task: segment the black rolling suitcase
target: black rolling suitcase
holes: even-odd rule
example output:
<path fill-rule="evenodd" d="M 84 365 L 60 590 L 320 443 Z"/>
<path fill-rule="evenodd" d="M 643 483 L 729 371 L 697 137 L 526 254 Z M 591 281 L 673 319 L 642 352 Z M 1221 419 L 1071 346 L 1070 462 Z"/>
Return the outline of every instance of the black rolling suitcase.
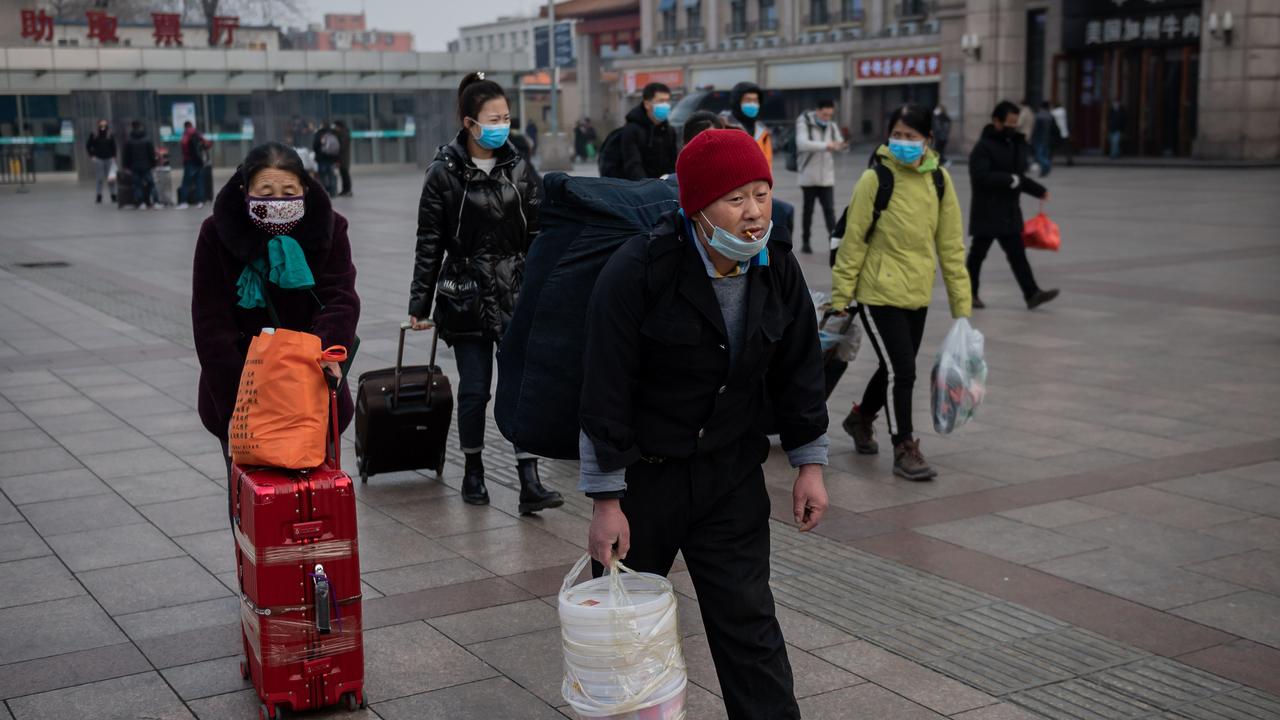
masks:
<path fill-rule="evenodd" d="M 448 433 L 454 402 L 450 382 L 436 363 L 438 331 L 433 332 L 430 365 L 403 367 L 404 338 L 410 324 L 402 323 L 395 367 L 366 372 L 359 376 L 355 419 L 358 472 L 363 483 L 372 475 L 398 471 L 428 469 L 443 473 Z"/>
<path fill-rule="evenodd" d="M 133 179 L 132 173 L 128 170 L 124 168 L 118 168 L 117 173 L 116 189 L 117 197 L 117 207 L 122 208 L 127 205 L 131 206 L 135 203 Z"/>

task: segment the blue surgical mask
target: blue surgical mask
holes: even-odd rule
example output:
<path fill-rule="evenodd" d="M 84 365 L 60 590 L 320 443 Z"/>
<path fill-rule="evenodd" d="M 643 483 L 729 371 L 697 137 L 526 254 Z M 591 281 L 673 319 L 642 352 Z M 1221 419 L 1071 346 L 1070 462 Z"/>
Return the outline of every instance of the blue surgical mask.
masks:
<path fill-rule="evenodd" d="M 708 243 L 712 248 L 725 257 L 738 262 L 745 262 L 749 261 L 761 252 L 766 246 L 773 227 L 772 220 L 766 231 L 754 240 L 742 240 L 732 233 L 711 223 L 703 213 L 702 218 L 713 228 L 713 232 L 708 236 Z"/>
<path fill-rule="evenodd" d="M 754 119 L 758 115 L 760 107 L 758 103 L 742 103 L 741 108 L 743 113 L 746 117 Z"/>
<path fill-rule="evenodd" d="M 493 150 L 497 149 L 505 145 L 509 136 L 510 128 L 510 123 L 483 124 L 477 123 L 475 125 L 481 129 L 480 137 L 476 138 L 477 144 L 486 149 Z"/>
<path fill-rule="evenodd" d="M 914 141 L 908 140 L 890 139 L 888 144 L 890 152 L 894 155 L 894 157 L 904 164 L 913 164 L 924 154 L 924 141 Z"/>
<path fill-rule="evenodd" d="M 667 120 L 671 111 L 671 107 L 670 103 L 660 103 L 653 106 L 653 112 L 654 116 L 659 122 L 663 122 Z"/>

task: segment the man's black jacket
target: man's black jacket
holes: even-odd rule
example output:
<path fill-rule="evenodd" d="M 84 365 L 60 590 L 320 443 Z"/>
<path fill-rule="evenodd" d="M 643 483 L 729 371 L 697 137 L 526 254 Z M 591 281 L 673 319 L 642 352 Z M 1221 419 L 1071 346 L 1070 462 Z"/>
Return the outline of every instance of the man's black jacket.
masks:
<path fill-rule="evenodd" d="M 822 364 L 813 304 L 802 272 L 787 242 L 769 242 L 769 265 L 753 265 L 749 270 L 745 343 L 732 369 L 723 315 L 704 264 L 678 212 L 664 218 L 650 236 L 633 238 L 614 253 L 600 275 L 589 303 L 580 416 L 582 428 L 593 443 L 602 470 L 622 469 L 643 457 L 684 458 L 712 453 L 754 434 L 767 450 L 762 413 L 765 392 L 770 395 L 784 450 L 795 449 L 824 435 L 828 424 Z"/>
<path fill-rule="evenodd" d="M 1047 191 L 1042 185 L 1024 175 L 1028 150 L 1026 142 L 1019 133 L 997 131 L 993 125 L 987 125 L 971 153 L 969 167 L 972 188 L 969 233 L 975 237 L 1022 236 L 1023 218 L 1020 205 L 1020 193 L 1026 193 L 1042 199 Z"/>
<path fill-rule="evenodd" d="M 660 177 L 674 172 L 677 153 L 675 130 L 666 121 L 655 125 L 649 117 L 642 103 L 628 113 L 619 141 L 623 164 L 622 178 L 636 180 Z"/>

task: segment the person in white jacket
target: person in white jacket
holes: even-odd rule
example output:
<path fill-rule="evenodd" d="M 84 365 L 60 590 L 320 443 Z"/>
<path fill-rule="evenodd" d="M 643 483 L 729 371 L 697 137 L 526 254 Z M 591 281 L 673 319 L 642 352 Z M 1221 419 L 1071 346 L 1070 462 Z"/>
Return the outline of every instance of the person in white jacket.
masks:
<path fill-rule="evenodd" d="M 815 199 L 821 203 L 828 238 L 832 233 L 835 226 L 833 191 L 835 182 L 835 168 L 834 153 L 846 149 L 848 145 L 834 121 L 835 105 L 832 100 L 820 100 L 816 110 L 803 113 L 796 119 L 795 136 L 799 182 L 803 195 L 802 226 L 802 252 L 809 255 L 812 251 L 810 241 L 810 231 Z"/>

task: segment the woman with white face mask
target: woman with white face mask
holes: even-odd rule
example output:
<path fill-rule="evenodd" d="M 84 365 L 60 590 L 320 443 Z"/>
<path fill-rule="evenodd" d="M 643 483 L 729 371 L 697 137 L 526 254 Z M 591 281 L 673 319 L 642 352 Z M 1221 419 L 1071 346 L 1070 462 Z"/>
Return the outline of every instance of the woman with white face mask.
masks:
<path fill-rule="evenodd" d="M 419 207 L 415 262 L 408 312 L 414 330 L 438 327 L 441 338 L 453 348 L 458 368 L 458 424 L 460 441 L 466 460 L 462 491 L 465 503 L 488 504 L 482 456 L 495 350 L 515 307 L 527 251 L 538 230 L 539 182 L 527 159 L 510 143 L 511 109 L 501 85 L 473 72 L 460 83 L 458 105 L 459 133 L 451 143 L 442 146 L 427 170 Z M 539 481 L 536 458 L 517 452 L 521 485 L 519 511 L 524 515 L 564 504 L 560 494 L 546 490 Z"/>
<path fill-rule="evenodd" d="M 940 265 L 953 318 L 969 317 L 972 305 L 970 281 L 965 266 L 962 216 L 950 175 L 940 166 L 938 154 L 929 146 L 933 138 L 932 116 L 926 108 L 912 104 L 900 107 L 890 116 L 888 141 L 875 152 L 872 168 L 865 171 L 856 185 L 847 213 L 845 233 L 833 267 L 833 308 L 847 308 L 854 302 L 879 361 L 879 367 L 868 383 L 860 404 L 855 404 L 843 424 L 861 454 L 877 454 L 879 446 L 874 437 L 874 422 L 881 409 L 885 410 L 894 449 L 894 473 L 909 480 L 926 481 L 937 476 L 922 455 L 912 424 L 912 395 L 916 373 L 916 359 L 922 339 L 935 276 Z M 876 211 L 878 193 L 891 182 L 892 192 L 887 205 L 880 213 Z"/>

